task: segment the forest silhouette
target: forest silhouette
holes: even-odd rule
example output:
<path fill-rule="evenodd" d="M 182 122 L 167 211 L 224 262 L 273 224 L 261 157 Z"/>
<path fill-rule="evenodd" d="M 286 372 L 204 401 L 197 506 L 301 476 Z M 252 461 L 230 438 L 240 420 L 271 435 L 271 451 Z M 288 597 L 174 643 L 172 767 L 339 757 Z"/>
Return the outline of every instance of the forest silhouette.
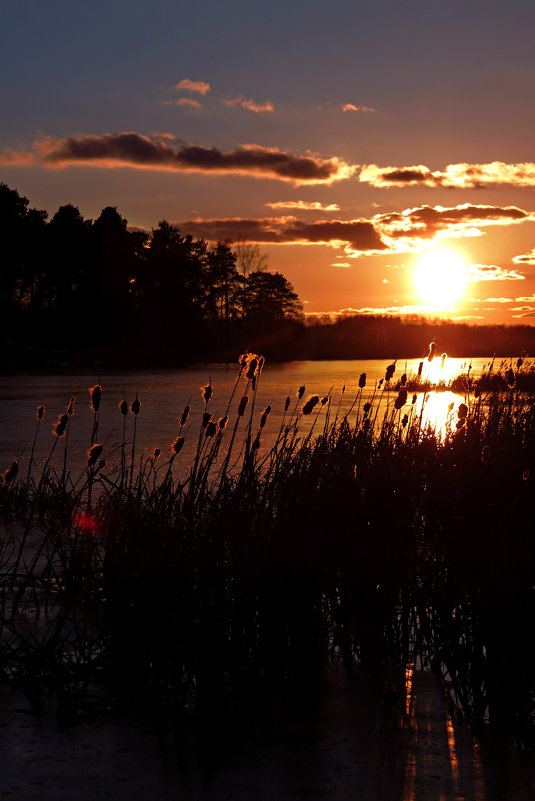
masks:
<path fill-rule="evenodd" d="M 508 355 L 534 351 L 535 330 L 532 326 L 472 325 L 419 318 L 356 314 L 332 319 L 303 315 L 303 304 L 285 275 L 267 268 L 267 258 L 256 245 L 241 241 L 211 243 L 193 237 L 163 219 L 151 232 L 130 229 L 116 207 L 106 206 L 96 220 L 84 219 L 76 205 L 63 204 L 49 220 L 46 211 L 29 207 L 29 200 L 5 184 L 0 184 L 0 229 L 3 246 L 3 265 L 0 275 L 0 338 L 4 346 L 0 364 L 4 369 L 103 365 L 111 367 L 174 367 L 197 361 L 234 361 L 236 353 L 248 349 L 265 353 L 272 362 L 299 359 L 334 359 L 420 357 L 423 343 L 436 339 L 440 349 L 453 356 Z"/>

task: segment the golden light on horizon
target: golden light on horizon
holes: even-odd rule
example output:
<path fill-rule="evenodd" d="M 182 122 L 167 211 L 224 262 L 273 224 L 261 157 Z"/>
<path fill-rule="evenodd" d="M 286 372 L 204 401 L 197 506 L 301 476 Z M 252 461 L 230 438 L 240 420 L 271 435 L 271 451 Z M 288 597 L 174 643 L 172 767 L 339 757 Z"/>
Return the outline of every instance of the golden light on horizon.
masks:
<path fill-rule="evenodd" d="M 415 263 L 412 274 L 412 279 L 415 290 L 421 301 L 430 305 L 439 307 L 452 306 L 464 296 L 469 279 L 468 267 L 461 253 L 455 250 L 439 248 L 424 253 Z"/>

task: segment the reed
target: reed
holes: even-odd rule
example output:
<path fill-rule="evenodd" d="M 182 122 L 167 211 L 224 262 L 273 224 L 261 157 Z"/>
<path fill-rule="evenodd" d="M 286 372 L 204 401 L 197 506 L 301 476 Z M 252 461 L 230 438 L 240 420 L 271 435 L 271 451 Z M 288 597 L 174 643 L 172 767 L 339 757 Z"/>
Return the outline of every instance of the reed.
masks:
<path fill-rule="evenodd" d="M 99 677 L 108 681 L 131 682 L 132 690 L 179 709 L 208 708 L 250 697 L 252 691 L 293 681 L 310 687 L 327 659 L 420 665 L 436 671 L 464 715 L 520 732 L 526 743 L 534 733 L 535 661 L 529 639 L 534 610 L 535 560 L 530 509 L 535 475 L 535 397 L 519 388 L 531 369 L 527 360 L 490 365 L 481 377 L 472 376 L 470 367 L 458 383 L 463 392 L 448 410 L 443 433 L 424 423 L 425 393 L 413 389 L 406 371 L 393 387 L 396 363 L 388 364 L 383 382 L 367 390 L 365 375 L 357 381 L 355 401 L 346 413 L 328 395 L 306 394 L 304 385 L 281 402 L 282 422 L 270 446 L 264 444 L 277 400 L 256 411 L 263 359 L 255 354 L 243 355 L 230 400 L 221 401 L 222 415 L 216 414 L 217 385 L 204 385 L 196 449 L 189 463 L 183 446 L 191 430 L 189 402 L 179 419 L 177 436 L 165 457 L 158 449 L 136 461 L 135 442 L 140 403 L 138 394 L 130 407 L 135 422 L 130 464 L 124 462 L 125 435 L 115 451 L 97 442 L 100 396 L 92 391 L 94 418 L 85 472 L 76 479 L 51 469 L 51 455 L 68 428 L 69 414 L 59 416 L 48 460 L 37 474 L 31 448 L 28 469 L 7 467 L 0 488 L 4 524 L 0 545 L 2 600 L 0 667 L 5 675 L 70 684 Z"/>

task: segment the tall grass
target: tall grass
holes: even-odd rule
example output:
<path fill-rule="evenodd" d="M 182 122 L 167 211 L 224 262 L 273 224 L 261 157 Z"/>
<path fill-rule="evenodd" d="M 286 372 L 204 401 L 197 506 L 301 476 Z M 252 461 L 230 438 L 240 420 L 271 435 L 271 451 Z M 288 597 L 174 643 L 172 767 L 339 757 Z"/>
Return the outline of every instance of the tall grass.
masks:
<path fill-rule="evenodd" d="M 256 406 L 263 359 L 252 354 L 242 357 L 236 382 L 222 418 L 212 416 L 217 389 L 211 382 L 201 390 L 204 408 L 198 432 L 187 426 L 189 403 L 168 453 L 135 460 L 135 437 L 127 465 L 125 427 L 117 465 L 104 463 L 107 448 L 98 444 L 98 407 L 95 414 L 86 470 L 78 477 L 53 472 L 49 458 L 40 473 L 33 468 L 33 452 L 23 480 L 6 471 L 0 493 L 4 524 L 0 547 L 2 672 L 29 681 L 53 680 L 65 684 L 99 676 L 109 681 L 130 682 L 133 690 L 179 708 L 210 708 L 249 697 L 253 690 L 290 682 L 309 687 L 328 658 L 422 665 L 434 669 L 445 681 L 452 699 L 467 716 L 518 730 L 527 738 L 534 730 L 535 660 L 531 646 L 535 577 L 532 513 L 535 445 L 534 395 L 518 391 L 526 365 L 502 366 L 497 387 L 482 377 L 460 376 L 462 390 L 443 435 L 425 423 L 410 394 L 412 377 L 404 376 L 390 396 L 392 374 L 361 404 L 365 375 L 341 392 L 355 392 L 351 418 L 328 396 L 305 395 L 305 386 L 283 401 L 284 415 L 271 447 L 263 447 L 272 409 Z M 198 442 L 191 464 L 182 463 L 185 437 Z M 137 395 L 131 406 L 135 426 L 142 425 L 143 408 Z"/>

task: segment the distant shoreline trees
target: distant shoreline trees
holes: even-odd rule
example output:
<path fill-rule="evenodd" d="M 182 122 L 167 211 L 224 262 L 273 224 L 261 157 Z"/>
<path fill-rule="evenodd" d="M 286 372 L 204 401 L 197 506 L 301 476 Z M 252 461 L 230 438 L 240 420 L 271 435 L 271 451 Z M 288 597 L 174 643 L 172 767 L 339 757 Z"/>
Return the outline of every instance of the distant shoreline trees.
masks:
<path fill-rule="evenodd" d="M 114 207 L 106 206 L 96 220 L 86 220 L 73 204 L 62 205 L 49 221 L 47 211 L 30 208 L 28 199 L 6 185 L 0 183 L 0 232 L 3 252 L 0 274 L 0 366 L 6 369 L 52 367 L 62 364 L 91 366 L 97 363 L 112 367 L 173 367 L 197 361 L 234 361 L 238 353 L 248 349 L 262 353 L 273 362 L 306 359 L 408 358 L 422 356 L 432 338 L 438 341 L 438 348 L 454 356 L 516 355 L 535 352 L 535 328 L 528 326 L 480 326 L 415 318 L 357 315 L 324 323 L 303 317 L 303 305 L 288 280 L 281 273 L 267 269 L 267 257 L 255 244 L 220 242 L 212 244 L 184 233 L 163 219 L 150 233 L 128 229 L 127 222 Z"/>

